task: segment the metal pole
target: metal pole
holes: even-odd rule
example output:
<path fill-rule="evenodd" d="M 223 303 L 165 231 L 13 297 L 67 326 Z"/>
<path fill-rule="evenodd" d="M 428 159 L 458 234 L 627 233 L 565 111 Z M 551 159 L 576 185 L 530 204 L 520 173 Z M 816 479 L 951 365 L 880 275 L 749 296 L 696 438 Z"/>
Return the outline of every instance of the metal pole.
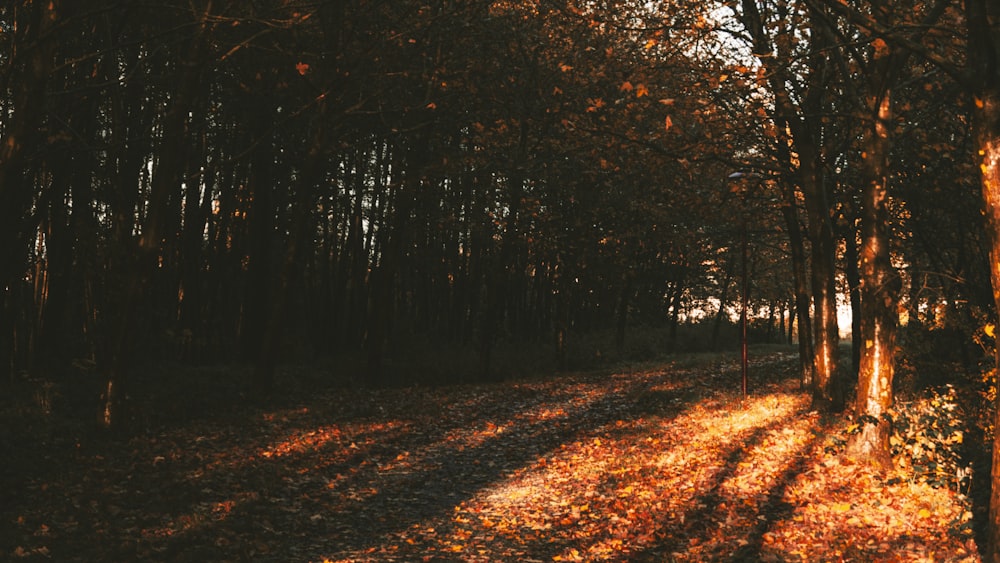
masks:
<path fill-rule="evenodd" d="M 748 318 L 748 275 L 747 271 L 748 253 L 748 234 L 746 217 L 744 216 L 742 224 L 742 280 L 741 313 L 740 317 L 741 327 L 741 348 L 742 386 L 742 397 L 746 400 L 748 393 L 748 336 L 747 332 Z"/>

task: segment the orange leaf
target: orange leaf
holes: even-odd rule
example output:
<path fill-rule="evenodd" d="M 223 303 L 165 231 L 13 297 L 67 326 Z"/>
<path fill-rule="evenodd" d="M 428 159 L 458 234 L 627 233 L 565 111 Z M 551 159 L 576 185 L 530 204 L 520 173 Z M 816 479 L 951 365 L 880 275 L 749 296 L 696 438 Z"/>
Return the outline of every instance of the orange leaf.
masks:
<path fill-rule="evenodd" d="M 298 62 L 295 67 L 299 74 L 304 76 L 310 69 L 310 65 L 306 63 L 302 62 Z"/>

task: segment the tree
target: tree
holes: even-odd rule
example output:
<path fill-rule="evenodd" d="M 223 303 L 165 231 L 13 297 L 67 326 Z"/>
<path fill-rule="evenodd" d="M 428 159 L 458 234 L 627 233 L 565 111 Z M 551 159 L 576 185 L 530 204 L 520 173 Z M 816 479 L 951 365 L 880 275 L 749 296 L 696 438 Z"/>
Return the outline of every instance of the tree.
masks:
<path fill-rule="evenodd" d="M 967 47 L 971 100 L 976 156 L 979 166 L 983 199 L 985 203 L 988 236 L 990 240 L 990 268 L 995 308 L 1000 311 L 1000 7 L 987 0 L 965 0 L 965 14 L 968 38 Z M 1000 433 L 995 432 L 992 455 L 990 511 L 987 561 L 1000 562 Z M 1000 396 L 995 407 L 995 421 L 1000 421 Z M 996 367 L 1000 372 L 1000 347 L 997 347 Z"/>
<path fill-rule="evenodd" d="M 807 221 L 807 232 L 811 245 L 810 264 L 813 312 L 813 386 L 814 405 L 838 411 L 843 407 L 844 394 L 837 368 L 839 339 L 836 292 L 836 246 L 832 222 L 832 206 L 824 156 L 827 150 L 823 143 L 829 142 L 823 117 L 832 70 L 828 66 L 828 41 L 813 28 L 804 49 L 799 43 L 806 40 L 793 30 L 803 27 L 810 17 L 819 17 L 814 11 L 797 11 L 786 2 L 778 2 L 772 11 L 776 18 L 774 22 L 766 21 L 756 2 L 744 0 L 740 9 L 732 8 L 745 29 L 754 54 L 760 60 L 762 86 L 767 86 L 774 101 L 773 121 L 778 143 L 791 147 L 791 151 L 778 153 L 790 159 L 782 164 L 794 172 L 795 183 L 786 184 L 786 190 L 798 187 L 804 199 Z M 794 94 L 787 89 L 789 84 L 799 84 L 802 90 Z M 806 61 L 806 65 L 795 65 L 800 57 Z"/>
<path fill-rule="evenodd" d="M 55 29 L 64 17 L 62 3 L 25 0 L 4 8 L 2 14 L 15 32 L 3 34 L 10 39 L 0 85 L 14 93 L 0 139 L 0 288 L 2 295 L 0 329 L 0 373 L 6 381 L 13 377 L 16 351 L 13 346 L 15 330 L 14 323 L 23 305 L 17 294 L 23 276 L 30 234 L 34 229 L 33 222 L 37 219 L 31 208 L 36 195 L 33 184 L 26 173 L 26 155 L 39 141 L 48 83 L 54 62 Z"/>

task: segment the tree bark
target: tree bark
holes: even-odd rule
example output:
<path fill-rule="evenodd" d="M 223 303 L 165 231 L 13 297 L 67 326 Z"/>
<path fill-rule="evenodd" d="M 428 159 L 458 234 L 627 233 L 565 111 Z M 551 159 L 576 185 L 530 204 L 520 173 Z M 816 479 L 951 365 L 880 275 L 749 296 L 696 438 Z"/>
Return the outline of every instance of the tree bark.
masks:
<path fill-rule="evenodd" d="M 887 416 L 893 400 L 894 353 L 898 319 L 898 307 L 901 279 L 891 264 L 888 201 L 889 155 L 893 119 L 891 86 L 900 61 L 894 60 L 887 43 L 876 40 L 869 78 L 869 90 L 866 102 L 868 114 L 863 153 L 865 181 L 861 201 L 862 238 L 860 251 L 861 335 L 862 342 L 855 410 L 862 430 L 852 439 L 851 450 L 854 455 L 883 467 L 889 467 L 891 458 L 889 440 L 892 430 L 891 421 Z"/>
<path fill-rule="evenodd" d="M 807 234 L 811 244 L 811 285 L 814 310 L 813 323 L 813 407 L 837 412 L 843 408 L 844 395 L 837 371 L 839 339 L 836 291 L 836 244 L 830 214 L 830 205 L 821 144 L 824 138 L 822 117 L 825 93 L 826 59 L 826 46 L 823 39 L 815 35 L 810 43 L 809 72 L 804 94 L 797 103 L 791 95 L 785 82 L 791 79 L 786 65 L 792 56 L 787 40 L 789 30 L 776 36 L 776 50 L 756 2 L 743 0 L 741 19 L 753 39 L 752 49 L 768 70 L 770 88 L 774 97 L 775 110 L 774 119 L 779 138 L 792 143 L 798 157 L 796 164 L 790 159 L 783 164 L 796 171 L 796 178 L 804 199 L 807 219 Z M 815 19 L 822 20 L 821 14 L 811 13 Z M 791 134 L 786 137 L 782 132 L 786 130 Z"/>
<path fill-rule="evenodd" d="M 810 312 L 810 295 L 806 264 L 806 253 L 796 205 L 796 196 L 794 184 L 788 183 L 782 187 L 784 200 L 782 212 L 788 234 L 793 273 L 795 301 L 793 311 L 789 318 L 789 340 L 791 340 L 792 322 L 798 317 L 797 332 L 798 339 L 800 384 L 803 389 L 811 388 L 813 377 L 813 360 L 814 356 Z"/>
<path fill-rule="evenodd" d="M 965 0 L 965 12 L 968 29 L 968 59 L 973 79 L 971 94 L 973 125 L 978 157 L 983 200 L 985 205 L 987 232 L 990 242 L 990 271 L 995 307 L 1000 311 L 1000 6 L 991 0 Z M 992 452 L 991 489 L 986 552 L 983 559 L 991 563 L 1000 563 L 1000 432 L 994 431 Z M 1000 428 L 1000 397 L 997 397 L 994 415 L 994 428 Z M 1000 371 L 1000 346 L 997 346 L 995 365 Z"/>

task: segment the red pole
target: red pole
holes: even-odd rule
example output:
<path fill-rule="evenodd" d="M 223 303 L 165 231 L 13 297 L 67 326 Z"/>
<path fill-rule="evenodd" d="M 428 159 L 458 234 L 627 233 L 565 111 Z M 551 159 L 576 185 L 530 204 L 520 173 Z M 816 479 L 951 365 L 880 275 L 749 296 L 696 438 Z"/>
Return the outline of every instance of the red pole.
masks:
<path fill-rule="evenodd" d="M 742 294 L 741 313 L 740 317 L 741 323 L 741 356 L 742 378 L 742 398 L 746 399 L 748 392 L 748 336 L 747 332 L 748 318 L 748 276 L 747 272 L 748 250 L 748 240 L 747 223 L 744 216 L 742 234 Z"/>

